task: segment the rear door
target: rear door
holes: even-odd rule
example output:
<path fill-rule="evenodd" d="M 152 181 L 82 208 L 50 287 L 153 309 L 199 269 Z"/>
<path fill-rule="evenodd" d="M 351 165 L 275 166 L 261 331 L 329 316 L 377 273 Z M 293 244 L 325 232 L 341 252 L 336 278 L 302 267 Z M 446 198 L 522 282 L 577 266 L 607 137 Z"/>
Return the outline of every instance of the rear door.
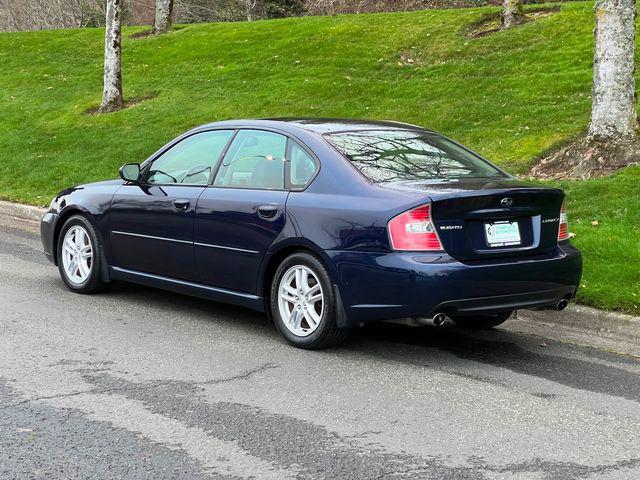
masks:
<path fill-rule="evenodd" d="M 224 148 L 234 134 L 232 129 L 197 133 L 182 140 L 158 156 L 144 171 L 142 184 L 125 184 L 115 193 L 109 213 L 111 255 L 113 266 L 143 272 L 192 281 L 199 281 L 194 259 L 193 233 L 197 201 L 208 183 L 215 165 L 219 159 Z"/>
<path fill-rule="evenodd" d="M 237 292 L 256 293 L 258 272 L 265 253 L 285 226 L 285 208 L 288 191 L 284 186 L 285 161 L 288 140 L 286 136 L 270 131 L 245 129 L 238 132 L 219 166 L 212 185 L 205 189 L 197 203 L 195 226 L 195 257 L 202 281 L 209 285 Z"/>

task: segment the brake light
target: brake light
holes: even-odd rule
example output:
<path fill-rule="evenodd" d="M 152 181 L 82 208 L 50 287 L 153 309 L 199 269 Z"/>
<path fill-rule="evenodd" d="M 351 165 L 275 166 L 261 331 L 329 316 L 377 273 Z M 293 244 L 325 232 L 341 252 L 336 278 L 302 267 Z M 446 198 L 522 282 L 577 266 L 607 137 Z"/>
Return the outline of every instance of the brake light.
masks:
<path fill-rule="evenodd" d="M 566 201 L 563 201 L 560 212 L 560 218 L 558 236 L 558 241 L 568 240 L 569 236 L 568 222 L 566 210 Z"/>
<path fill-rule="evenodd" d="M 434 225 L 431 219 L 431 204 L 426 204 L 403 213 L 390 220 L 388 227 L 391 241 L 391 245 L 394 250 L 415 251 L 442 251 L 443 249 Z"/>

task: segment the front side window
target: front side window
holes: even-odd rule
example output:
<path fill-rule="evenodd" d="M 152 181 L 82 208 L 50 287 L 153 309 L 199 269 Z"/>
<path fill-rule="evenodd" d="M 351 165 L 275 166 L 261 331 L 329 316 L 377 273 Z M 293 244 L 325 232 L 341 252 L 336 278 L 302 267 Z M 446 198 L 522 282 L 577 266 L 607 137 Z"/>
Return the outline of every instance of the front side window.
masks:
<path fill-rule="evenodd" d="M 240 130 L 228 150 L 216 175 L 213 185 L 219 187 L 266 189 L 284 189 L 284 167 L 287 137 L 272 132 L 257 130 Z"/>
<path fill-rule="evenodd" d="M 233 134 L 233 130 L 221 130 L 219 131 L 211 131 L 195 134 L 186 138 L 169 149 L 153 162 L 147 174 L 147 183 L 158 184 L 207 185 L 211 173 L 223 150 Z"/>
<path fill-rule="evenodd" d="M 292 142 L 290 164 L 291 162 L 290 177 L 290 183 L 292 187 L 304 187 L 309 182 L 316 172 L 317 168 L 316 164 L 306 151 L 294 142 Z"/>
<path fill-rule="evenodd" d="M 424 131 L 400 130 L 371 130 L 346 132 L 325 135 L 326 140 L 339 151 L 370 180 L 376 183 L 412 180 L 439 180 L 469 178 L 506 178 L 505 174 L 478 156 L 440 135 Z"/>

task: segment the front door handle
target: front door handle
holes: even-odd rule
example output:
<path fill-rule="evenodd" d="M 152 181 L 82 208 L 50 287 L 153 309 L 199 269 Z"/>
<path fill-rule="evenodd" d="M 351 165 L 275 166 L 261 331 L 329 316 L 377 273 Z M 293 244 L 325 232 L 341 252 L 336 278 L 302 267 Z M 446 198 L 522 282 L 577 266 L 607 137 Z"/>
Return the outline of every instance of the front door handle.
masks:
<path fill-rule="evenodd" d="M 266 204 L 258 207 L 257 210 L 260 217 L 269 219 L 274 218 L 277 214 L 279 210 L 278 205 L 274 204 Z"/>
<path fill-rule="evenodd" d="M 177 199 L 173 201 L 173 204 L 176 210 L 183 211 L 187 210 L 189 208 L 190 204 L 190 200 L 186 199 Z"/>

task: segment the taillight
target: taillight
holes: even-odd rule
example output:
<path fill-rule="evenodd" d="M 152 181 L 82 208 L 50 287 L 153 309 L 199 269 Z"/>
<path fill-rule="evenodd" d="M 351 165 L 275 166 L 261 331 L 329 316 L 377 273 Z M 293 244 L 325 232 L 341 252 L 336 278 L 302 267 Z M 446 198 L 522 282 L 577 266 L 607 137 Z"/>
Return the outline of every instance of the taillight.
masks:
<path fill-rule="evenodd" d="M 391 245 L 394 250 L 415 251 L 442 251 L 443 249 L 431 218 L 431 204 L 426 204 L 403 213 L 391 219 L 388 225 L 391 241 Z"/>
<path fill-rule="evenodd" d="M 560 212 L 560 218 L 558 234 L 558 241 L 568 240 L 569 236 L 568 222 L 566 210 L 566 203 L 567 202 L 563 201 Z"/>

